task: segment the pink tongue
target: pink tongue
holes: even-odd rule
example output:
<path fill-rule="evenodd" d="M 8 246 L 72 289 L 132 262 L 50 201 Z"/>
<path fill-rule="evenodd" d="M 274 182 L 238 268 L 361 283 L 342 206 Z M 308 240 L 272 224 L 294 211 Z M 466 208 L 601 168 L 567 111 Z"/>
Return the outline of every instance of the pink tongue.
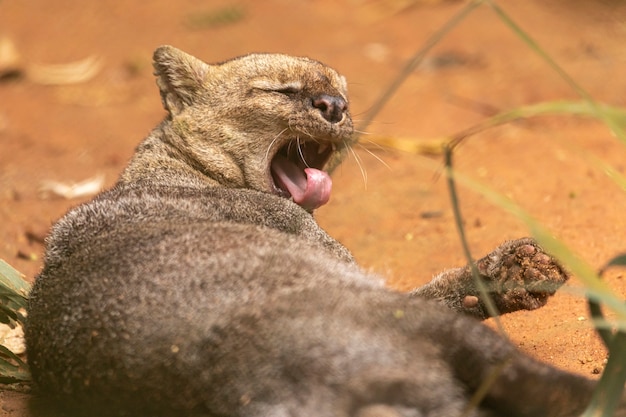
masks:
<path fill-rule="evenodd" d="M 288 192 L 296 203 L 305 209 L 311 211 L 325 204 L 329 201 L 332 185 L 331 177 L 326 172 L 313 168 L 306 168 L 303 170 L 287 158 L 281 155 L 277 155 L 272 162 L 271 168 L 275 182 L 282 190 Z"/>

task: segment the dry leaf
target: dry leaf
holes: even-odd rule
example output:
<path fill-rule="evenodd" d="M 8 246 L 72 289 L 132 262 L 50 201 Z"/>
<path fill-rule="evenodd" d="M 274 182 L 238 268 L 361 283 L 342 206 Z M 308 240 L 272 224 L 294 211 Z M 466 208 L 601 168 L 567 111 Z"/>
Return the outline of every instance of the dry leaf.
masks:
<path fill-rule="evenodd" d="M 14 329 L 5 324 L 0 324 L 0 345 L 4 346 L 12 352 L 17 355 L 23 354 L 26 350 L 23 330 L 21 325 L 16 325 Z"/>
<path fill-rule="evenodd" d="M 104 183 L 104 176 L 102 175 L 97 176 L 78 183 L 65 183 L 54 181 L 46 181 L 41 185 L 40 190 L 42 197 L 54 196 L 69 199 L 92 195 L 96 194 L 102 190 Z"/>
<path fill-rule="evenodd" d="M 16 74 L 20 74 L 21 70 L 21 59 L 13 41 L 7 37 L 0 37 L 0 78 L 7 77 Z"/>
<path fill-rule="evenodd" d="M 93 55 L 84 59 L 66 64 L 50 64 L 46 65 L 40 64 L 36 64 L 30 65 L 27 69 L 28 78 L 33 82 L 46 85 L 58 85 L 73 84 L 85 82 L 91 79 L 99 72 L 102 67 L 102 59 L 97 56 Z"/>

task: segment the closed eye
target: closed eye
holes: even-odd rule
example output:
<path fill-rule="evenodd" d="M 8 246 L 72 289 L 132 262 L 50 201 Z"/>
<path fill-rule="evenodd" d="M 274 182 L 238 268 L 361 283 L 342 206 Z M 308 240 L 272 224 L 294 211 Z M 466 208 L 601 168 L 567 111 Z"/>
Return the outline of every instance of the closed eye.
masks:
<path fill-rule="evenodd" d="M 251 85 L 254 88 L 268 92 L 273 92 L 290 96 L 298 93 L 302 91 L 303 87 L 301 82 L 297 81 L 290 82 L 286 83 L 280 83 L 273 81 L 265 79 L 257 79 L 252 82 Z"/>
<path fill-rule="evenodd" d="M 272 91 L 282 94 L 289 95 L 289 96 L 294 95 L 300 92 L 302 90 L 293 86 L 285 86 L 287 87 L 278 88 Z"/>

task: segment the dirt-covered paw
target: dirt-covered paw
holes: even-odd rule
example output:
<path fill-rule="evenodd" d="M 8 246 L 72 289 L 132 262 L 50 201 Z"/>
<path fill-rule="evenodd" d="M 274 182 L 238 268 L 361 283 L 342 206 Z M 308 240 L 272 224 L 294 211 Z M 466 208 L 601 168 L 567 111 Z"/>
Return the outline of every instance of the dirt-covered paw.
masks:
<path fill-rule="evenodd" d="M 507 313 L 519 310 L 533 310 L 545 305 L 549 297 L 569 278 L 568 274 L 556 260 L 548 254 L 531 238 L 523 238 L 517 240 L 506 242 L 477 262 L 478 269 L 500 313 Z M 471 298 L 481 294 L 467 296 L 463 303 L 471 304 L 480 302 Z"/>

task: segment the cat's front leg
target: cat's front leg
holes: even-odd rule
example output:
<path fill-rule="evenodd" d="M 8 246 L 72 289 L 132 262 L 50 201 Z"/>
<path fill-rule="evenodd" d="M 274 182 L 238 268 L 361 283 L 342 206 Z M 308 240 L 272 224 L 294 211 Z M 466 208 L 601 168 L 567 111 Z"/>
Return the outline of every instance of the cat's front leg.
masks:
<path fill-rule="evenodd" d="M 504 243 L 486 256 L 476 262 L 479 275 L 500 315 L 520 310 L 534 310 L 546 304 L 549 298 L 570 276 L 557 261 L 549 255 L 532 238 L 523 238 Z M 434 277 L 428 284 L 415 290 L 410 294 L 437 300 L 454 310 L 483 319 L 490 317 L 483 297 L 472 275 L 470 266 L 447 270 Z"/>

